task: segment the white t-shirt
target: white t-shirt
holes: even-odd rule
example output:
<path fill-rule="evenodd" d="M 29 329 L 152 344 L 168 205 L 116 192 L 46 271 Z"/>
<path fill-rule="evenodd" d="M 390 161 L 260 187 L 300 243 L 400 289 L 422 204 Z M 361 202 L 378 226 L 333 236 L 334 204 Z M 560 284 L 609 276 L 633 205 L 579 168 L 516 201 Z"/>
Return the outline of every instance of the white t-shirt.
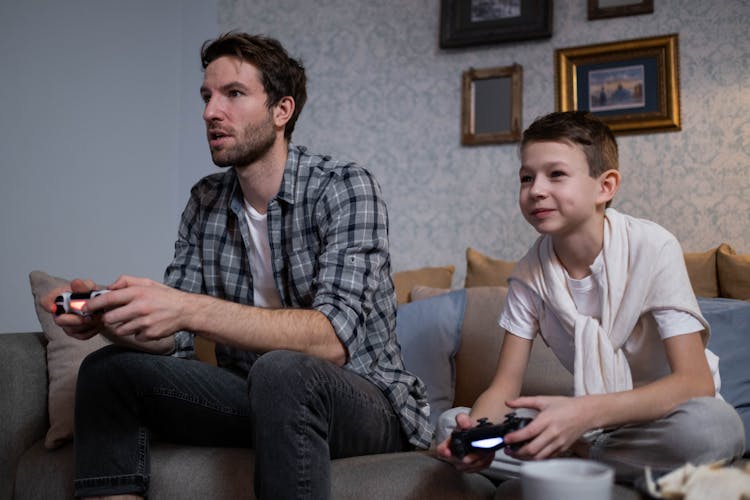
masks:
<path fill-rule="evenodd" d="M 254 303 L 256 307 L 282 308 L 282 303 L 274 282 L 270 244 L 268 234 L 267 214 L 261 214 L 256 210 L 245 200 L 244 207 L 244 213 L 250 229 L 250 238 L 249 261 L 253 280 L 254 296 Z"/>
<path fill-rule="evenodd" d="M 702 331 L 704 326 L 689 313 L 672 309 L 652 311 L 641 316 L 631 335 L 623 346 L 623 351 L 628 361 L 633 379 L 633 386 L 637 387 L 661 378 L 671 373 L 663 343 L 663 340 L 674 336 Z M 512 334 L 530 340 L 534 339 L 539 330 L 538 318 L 542 308 L 541 299 L 528 288 L 512 279 L 509 286 L 504 309 L 499 319 L 500 327 Z M 602 302 L 597 284 L 592 274 L 580 280 L 571 278 L 566 274 L 567 284 L 578 312 L 601 321 Z M 574 336 L 566 332 L 558 321 L 554 321 L 557 327 L 552 331 L 545 331 L 543 337 L 563 365 L 573 374 L 574 369 L 575 349 Z M 707 352 L 707 358 L 718 390 L 719 386 L 718 369 L 718 357 Z M 593 272 L 600 270 L 603 265 L 602 253 L 591 266 Z M 649 332 L 658 331 L 658 335 Z"/>

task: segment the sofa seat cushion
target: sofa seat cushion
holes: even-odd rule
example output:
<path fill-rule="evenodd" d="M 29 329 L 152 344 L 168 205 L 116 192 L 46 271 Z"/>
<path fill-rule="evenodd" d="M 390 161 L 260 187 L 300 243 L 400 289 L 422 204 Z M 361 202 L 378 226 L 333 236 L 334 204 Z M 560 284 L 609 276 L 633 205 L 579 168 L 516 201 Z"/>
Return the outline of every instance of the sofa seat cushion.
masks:
<path fill-rule="evenodd" d="M 332 464 L 332 499 L 407 499 L 415 497 L 437 499 L 491 499 L 496 488 L 486 477 L 476 474 L 461 474 L 450 465 L 436 459 L 425 452 L 407 452 L 354 457 L 334 460 Z M 195 499 L 234 500 L 238 498 L 253 498 L 253 479 L 254 455 L 251 449 L 183 446 L 158 442 L 151 445 L 151 461 L 152 473 L 149 497 L 162 500 Z M 26 452 L 19 465 L 15 490 L 26 500 L 40 500 L 71 499 L 73 494 L 73 445 L 69 444 L 55 450 L 47 450 L 41 441 Z"/>

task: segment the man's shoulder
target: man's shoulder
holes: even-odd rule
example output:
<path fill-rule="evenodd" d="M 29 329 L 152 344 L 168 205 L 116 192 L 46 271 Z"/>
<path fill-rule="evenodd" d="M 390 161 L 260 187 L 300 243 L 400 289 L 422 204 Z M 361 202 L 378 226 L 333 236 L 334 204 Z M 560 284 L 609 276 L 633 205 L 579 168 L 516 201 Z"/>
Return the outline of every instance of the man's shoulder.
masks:
<path fill-rule="evenodd" d="M 305 171 L 308 175 L 332 175 L 337 176 L 352 175 L 357 176 L 362 175 L 370 177 L 370 173 L 366 168 L 354 161 L 336 158 L 331 155 L 310 152 L 307 147 L 299 145 L 290 145 L 290 153 L 297 158 L 296 164 L 301 171 Z"/>
<path fill-rule="evenodd" d="M 215 196 L 220 193 L 226 188 L 227 189 L 233 185 L 235 177 L 236 177 L 233 169 L 228 169 L 225 171 L 219 172 L 207 175 L 198 180 L 193 186 L 191 192 L 195 195 L 204 196 L 208 194 Z"/>

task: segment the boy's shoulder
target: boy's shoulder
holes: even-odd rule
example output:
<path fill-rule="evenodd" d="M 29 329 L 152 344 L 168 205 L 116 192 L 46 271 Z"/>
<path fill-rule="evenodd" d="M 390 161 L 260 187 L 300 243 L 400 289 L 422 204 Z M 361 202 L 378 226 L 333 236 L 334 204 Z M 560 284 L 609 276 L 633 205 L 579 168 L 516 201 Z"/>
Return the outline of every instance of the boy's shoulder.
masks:
<path fill-rule="evenodd" d="M 637 242 L 647 248 L 661 248 L 666 244 L 675 244 L 679 245 L 677 238 L 668 230 L 659 224 L 649 219 L 641 218 L 622 213 L 609 207 L 604 214 L 612 227 L 617 226 L 623 227 L 630 241 Z"/>

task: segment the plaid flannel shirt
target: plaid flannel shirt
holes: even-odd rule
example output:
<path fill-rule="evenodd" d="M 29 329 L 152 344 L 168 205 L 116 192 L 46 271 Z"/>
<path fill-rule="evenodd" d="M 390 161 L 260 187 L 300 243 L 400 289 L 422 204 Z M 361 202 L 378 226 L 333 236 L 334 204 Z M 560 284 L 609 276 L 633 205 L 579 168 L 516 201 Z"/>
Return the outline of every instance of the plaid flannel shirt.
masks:
<path fill-rule="evenodd" d="M 337 162 L 326 156 L 310 155 L 304 147 L 290 144 L 280 191 L 268 206 L 268 228 L 276 286 L 285 307 L 318 310 L 328 318 L 348 353 L 346 368 L 362 375 L 380 388 L 400 415 L 402 426 L 411 443 L 419 447 L 429 447 L 432 435 L 425 387 L 421 380 L 405 370 L 395 332 L 395 296 L 390 270 L 387 211 L 377 183 L 368 171 L 356 165 Z M 243 214 L 243 196 L 233 169 L 204 177 L 192 188 L 190 199 L 182 215 L 174 258 L 165 273 L 165 283 L 180 290 L 208 295 L 246 305 L 253 305 L 253 283 L 248 256 L 249 229 Z M 218 344 L 215 352 L 219 366 L 246 374 L 257 354 Z M 177 332 L 175 356 L 192 358 L 194 350 L 191 332 Z"/>

